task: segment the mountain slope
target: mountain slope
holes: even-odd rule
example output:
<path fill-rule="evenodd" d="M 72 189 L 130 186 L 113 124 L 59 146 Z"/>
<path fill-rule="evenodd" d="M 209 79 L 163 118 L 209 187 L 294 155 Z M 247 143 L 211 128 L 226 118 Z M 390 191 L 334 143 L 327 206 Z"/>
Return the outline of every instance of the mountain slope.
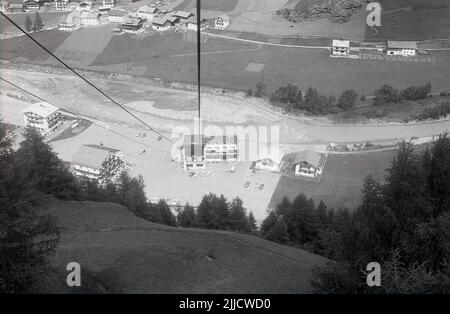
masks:
<path fill-rule="evenodd" d="M 311 293 L 310 279 L 312 267 L 327 262 L 325 258 L 297 249 L 280 245 L 254 237 L 230 232 L 176 228 L 150 223 L 136 217 L 124 208 L 116 204 L 105 203 L 52 201 L 49 212 L 57 217 L 57 222 L 61 229 L 61 237 L 56 256 L 51 261 L 56 272 L 46 277 L 36 289 L 40 292 L 74 293 L 83 292 L 142 293 Z M 82 289 L 69 288 L 65 286 L 66 266 L 69 262 L 77 262 L 81 264 Z"/>

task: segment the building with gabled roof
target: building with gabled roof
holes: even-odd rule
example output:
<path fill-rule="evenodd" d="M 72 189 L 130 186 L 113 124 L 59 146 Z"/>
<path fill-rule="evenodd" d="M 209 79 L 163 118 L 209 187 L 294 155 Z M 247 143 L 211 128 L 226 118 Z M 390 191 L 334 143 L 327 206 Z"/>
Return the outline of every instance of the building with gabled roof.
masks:
<path fill-rule="evenodd" d="M 173 17 L 172 16 L 164 15 L 166 16 L 158 17 L 154 17 L 152 23 L 152 28 L 158 31 L 165 31 L 170 29 L 174 27 L 177 20 L 176 19 L 178 18 L 173 19 Z"/>
<path fill-rule="evenodd" d="M 155 7 L 151 7 L 147 5 L 146 5 L 139 7 L 136 12 L 136 14 L 138 17 L 145 18 L 149 21 L 152 21 L 154 17 L 158 14 L 159 10 Z"/>
<path fill-rule="evenodd" d="M 172 15 L 178 17 L 180 20 L 180 22 L 187 22 L 188 19 L 194 15 L 190 12 L 182 11 L 177 11 L 173 13 L 172 14 Z"/>
<path fill-rule="evenodd" d="M 58 29 L 63 31 L 67 31 L 72 32 L 70 31 L 75 31 L 81 28 L 80 13 L 79 11 L 73 11 L 68 14 L 61 17 L 59 22 L 58 25 Z"/>
<path fill-rule="evenodd" d="M 214 28 L 217 29 L 223 30 L 227 28 L 230 24 L 230 17 L 226 15 L 222 15 L 218 17 L 217 17 L 214 22 Z"/>
<path fill-rule="evenodd" d="M 101 22 L 101 16 L 99 12 L 97 11 L 82 11 L 80 15 L 80 19 L 81 23 L 82 24 L 86 26 L 96 26 L 100 24 Z"/>
<path fill-rule="evenodd" d="M 116 5 L 116 1 L 114 0 L 103 0 L 103 7 L 107 7 L 111 8 L 115 6 Z"/>
<path fill-rule="evenodd" d="M 98 180 L 101 173 L 101 169 L 105 166 L 111 172 L 118 171 L 122 163 L 121 159 L 118 156 L 119 150 L 101 145 L 82 145 L 73 157 L 71 162 L 71 166 L 73 174 L 80 178 L 90 180 Z"/>
<path fill-rule="evenodd" d="M 54 2 L 54 6 L 55 10 L 59 11 L 63 11 L 68 9 L 68 6 L 69 0 L 57 0 L 55 1 Z"/>
<path fill-rule="evenodd" d="M 29 106 L 24 110 L 22 112 L 24 116 L 24 123 L 26 127 L 32 127 L 37 129 L 41 134 L 45 135 L 53 131 L 61 124 L 63 120 L 58 107 L 57 107 L 46 102 L 39 102 Z"/>
<path fill-rule="evenodd" d="M 23 3 L 23 10 L 26 12 L 34 12 L 39 11 L 41 5 L 40 4 L 39 0 L 25 0 Z"/>
<path fill-rule="evenodd" d="M 198 28 L 197 23 L 197 17 L 194 16 L 190 18 L 187 21 L 186 26 L 187 24 L 187 29 L 195 31 L 197 31 Z M 200 29 L 201 31 L 205 30 L 209 28 L 209 24 L 207 20 L 203 18 L 202 18 L 200 22 Z"/>
<path fill-rule="evenodd" d="M 348 40 L 333 40 L 332 43 L 332 54 L 335 56 L 348 56 L 350 53 L 350 41 Z"/>
<path fill-rule="evenodd" d="M 417 53 L 418 48 L 417 43 L 418 42 L 410 41 L 387 41 L 386 47 L 386 51 L 387 55 L 394 56 L 392 55 L 409 56 L 415 56 Z"/>
<path fill-rule="evenodd" d="M 135 34 L 141 33 L 145 28 L 145 24 L 146 20 L 145 18 L 135 17 L 127 17 L 121 26 L 122 31 L 126 33 Z"/>
<path fill-rule="evenodd" d="M 316 177 L 322 173 L 322 155 L 318 153 L 311 150 L 306 150 L 296 154 L 293 163 L 294 171 L 295 175 L 299 175 L 309 177 Z"/>

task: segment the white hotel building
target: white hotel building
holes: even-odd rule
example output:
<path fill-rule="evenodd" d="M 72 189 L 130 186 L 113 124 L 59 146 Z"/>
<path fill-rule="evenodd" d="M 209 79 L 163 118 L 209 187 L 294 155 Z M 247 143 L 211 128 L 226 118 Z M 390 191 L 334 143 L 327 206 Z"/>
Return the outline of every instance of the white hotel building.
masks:
<path fill-rule="evenodd" d="M 32 105 L 22 111 L 24 118 L 24 123 L 26 127 L 30 126 L 35 128 L 40 131 L 40 133 L 44 135 L 49 133 L 53 131 L 62 123 L 63 119 L 57 107 L 50 104 L 46 102 L 40 102 Z"/>
<path fill-rule="evenodd" d="M 237 136 L 223 136 L 203 137 L 201 144 L 199 135 L 186 135 L 183 144 L 183 150 L 182 154 L 184 167 L 186 170 L 205 169 L 207 163 L 214 163 L 236 161 L 238 160 L 238 143 Z"/>

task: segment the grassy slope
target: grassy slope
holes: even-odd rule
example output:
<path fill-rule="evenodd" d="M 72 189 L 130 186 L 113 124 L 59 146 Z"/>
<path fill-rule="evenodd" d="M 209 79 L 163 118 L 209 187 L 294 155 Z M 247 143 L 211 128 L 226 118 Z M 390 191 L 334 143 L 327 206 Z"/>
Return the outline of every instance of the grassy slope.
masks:
<path fill-rule="evenodd" d="M 119 205 L 106 203 L 53 201 L 50 212 L 56 216 L 61 230 L 61 238 L 56 257 L 51 261 L 57 271 L 42 281 L 40 291 L 51 292 L 76 293 L 81 290 L 65 288 L 65 266 L 72 261 L 80 262 L 82 271 L 82 292 L 174 293 L 306 293 L 311 292 L 310 284 L 311 268 L 326 261 L 322 257 L 297 249 L 280 245 L 254 237 L 235 233 L 227 232 L 175 228 L 150 223 L 138 218 Z"/>

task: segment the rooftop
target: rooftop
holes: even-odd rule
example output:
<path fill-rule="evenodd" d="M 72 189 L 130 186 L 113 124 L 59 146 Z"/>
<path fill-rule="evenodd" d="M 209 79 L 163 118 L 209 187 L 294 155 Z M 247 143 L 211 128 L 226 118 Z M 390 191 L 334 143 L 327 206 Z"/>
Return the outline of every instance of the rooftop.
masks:
<path fill-rule="evenodd" d="M 152 22 L 152 24 L 161 26 L 165 25 L 168 21 L 167 16 L 164 16 L 160 17 L 155 17 Z"/>
<path fill-rule="evenodd" d="M 36 114 L 45 118 L 46 117 L 50 115 L 59 110 L 59 108 L 46 102 L 40 102 L 33 104 L 21 112 L 24 113 L 30 112 Z"/>
<path fill-rule="evenodd" d="M 294 160 L 294 165 L 306 162 L 311 165 L 317 168 L 320 164 L 321 156 L 319 153 L 309 150 L 308 150 L 297 153 Z"/>
<path fill-rule="evenodd" d="M 350 41 L 348 40 L 333 40 L 332 44 L 334 48 L 335 47 L 342 47 L 349 48 L 350 46 Z"/>
<path fill-rule="evenodd" d="M 100 14 L 98 11 L 93 12 L 89 11 L 85 12 L 81 12 L 81 16 L 79 17 L 86 19 L 98 19 L 98 18 Z"/>
<path fill-rule="evenodd" d="M 120 9 L 111 9 L 109 12 L 109 16 L 113 16 L 122 17 L 128 13 L 124 10 Z"/>
<path fill-rule="evenodd" d="M 188 23 L 195 24 L 197 24 L 197 17 L 194 16 L 188 19 Z M 203 18 L 201 20 L 201 24 L 206 23 L 207 23 L 207 20 Z"/>
<path fill-rule="evenodd" d="M 229 21 L 230 19 L 230 17 L 226 15 L 222 15 L 217 18 L 219 18 L 225 21 Z"/>
<path fill-rule="evenodd" d="M 143 19 L 139 18 L 129 17 L 124 21 L 123 25 L 138 26 L 141 22 L 142 24 Z"/>
<path fill-rule="evenodd" d="M 98 145 L 82 145 L 72 159 L 72 164 L 84 166 L 94 169 L 100 169 L 104 161 L 111 155 L 119 151 L 118 150 L 111 148 Z"/>
<path fill-rule="evenodd" d="M 154 7 L 151 7 L 147 5 L 143 5 L 145 6 L 142 6 L 138 8 L 138 12 L 141 13 L 153 14 L 158 11 L 158 9 Z"/>
<path fill-rule="evenodd" d="M 413 41 L 387 41 L 387 46 L 388 48 L 397 49 L 417 49 L 417 43 Z"/>
<path fill-rule="evenodd" d="M 192 13 L 184 11 L 177 11 L 172 15 L 182 18 L 187 19 L 193 15 Z"/>

